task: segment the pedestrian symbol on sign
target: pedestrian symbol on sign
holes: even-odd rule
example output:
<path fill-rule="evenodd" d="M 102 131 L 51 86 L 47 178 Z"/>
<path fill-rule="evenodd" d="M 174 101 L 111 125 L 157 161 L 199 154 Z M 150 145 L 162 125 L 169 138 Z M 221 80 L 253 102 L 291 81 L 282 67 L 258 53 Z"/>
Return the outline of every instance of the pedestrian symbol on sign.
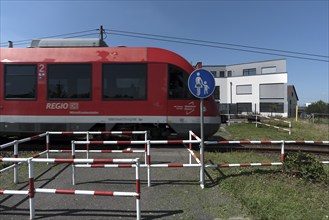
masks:
<path fill-rule="evenodd" d="M 197 76 L 195 80 L 196 83 L 195 86 L 197 90 L 197 95 L 200 96 L 202 87 L 203 87 L 203 82 L 201 76 L 200 78 L 200 74 L 201 73 L 197 72 Z"/>
<path fill-rule="evenodd" d="M 213 92 L 215 88 L 215 81 L 212 74 L 206 70 L 202 69 L 196 69 L 189 77 L 188 84 L 190 92 L 195 96 L 198 98 L 206 98 L 210 96 Z"/>

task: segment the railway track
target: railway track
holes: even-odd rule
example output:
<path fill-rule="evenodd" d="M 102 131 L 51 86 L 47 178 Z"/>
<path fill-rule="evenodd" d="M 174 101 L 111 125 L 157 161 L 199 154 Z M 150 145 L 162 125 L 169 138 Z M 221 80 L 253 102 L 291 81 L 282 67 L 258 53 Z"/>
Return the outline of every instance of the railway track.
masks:
<path fill-rule="evenodd" d="M 219 151 L 223 152 L 230 151 L 248 151 L 267 152 L 280 152 L 281 150 L 281 145 L 279 144 L 274 144 L 270 145 L 264 144 L 235 144 L 233 145 L 210 145 L 206 146 L 205 150 L 212 151 Z M 321 144 L 285 144 L 285 152 L 292 152 L 301 151 L 311 153 L 324 154 L 328 154 L 329 156 L 329 145 Z"/>

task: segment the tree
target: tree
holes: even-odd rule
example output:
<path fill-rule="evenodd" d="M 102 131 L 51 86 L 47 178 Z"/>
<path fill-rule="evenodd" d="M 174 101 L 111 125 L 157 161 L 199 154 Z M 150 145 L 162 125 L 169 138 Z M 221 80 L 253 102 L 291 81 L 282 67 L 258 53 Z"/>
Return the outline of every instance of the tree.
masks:
<path fill-rule="evenodd" d="M 306 112 L 307 114 L 318 113 L 325 114 L 329 114 L 329 103 L 323 102 L 325 101 L 319 100 L 321 101 L 318 101 L 314 103 L 313 103 L 306 108 Z"/>

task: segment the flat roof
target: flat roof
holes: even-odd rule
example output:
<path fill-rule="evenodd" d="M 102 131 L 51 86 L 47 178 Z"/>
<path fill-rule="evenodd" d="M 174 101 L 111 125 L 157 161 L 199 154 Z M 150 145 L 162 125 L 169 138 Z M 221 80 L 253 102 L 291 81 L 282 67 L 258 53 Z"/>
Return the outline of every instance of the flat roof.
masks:
<path fill-rule="evenodd" d="M 280 59 L 267 60 L 261 61 L 255 61 L 243 63 L 232 64 L 222 65 L 203 65 L 201 66 L 208 67 L 224 67 L 229 66 L 242 65 L 246 64 L 259 63 L 267 62 L 278 61 L 286 61 L 286 59 L 284 58 Z"/>

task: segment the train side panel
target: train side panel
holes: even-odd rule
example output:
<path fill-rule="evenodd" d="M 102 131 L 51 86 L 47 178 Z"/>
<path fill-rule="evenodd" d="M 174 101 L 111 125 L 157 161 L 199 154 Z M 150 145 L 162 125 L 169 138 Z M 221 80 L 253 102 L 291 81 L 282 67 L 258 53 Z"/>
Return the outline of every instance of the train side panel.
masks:
<path fill-rule="evenodd" d="M 0 78 L 5 79 L 4 69 L 8 66 L 15 69 L 15 65 L 25 65 L 34 71 L 29 77 L 30 84 L 34 79 L 37 86 L 22 97 L 18 93 L 18 98 L 5 94 L 8 85 L 1 79 L 0 104 L 0 132 L 4 134 L 29 132 L 33 133 L 51 130 L 63 131 L 68 130 L 108 130 L 117 129 L 121 130 L 132 129 L 160 131 L 159 135 L 166 135 L 170 132 L 187 133 L 188 130 L 198 130 L 200 121 L 199 116 L 199 100 L 189 97 L 173 95 L 176 81 L 171 79 L 169 75 L 184 74 L 185 79 L 193 71 L 193 67 L 182 57 L 172 52 L 156 48 L 17 48 L 11 48 L 5 49 L 1 48 L 1 65 Z M 217 108 L 213 99 L 209 98 L 205 102 L 205 122 L 209 131 L 206 135 L 217 131 L 219 124 Z M 53 70 L 71 66 L 85 66 L 90 72 L 87 76 L 92 75 L 87 80 L 83 78 L 83 71 L 74 77 L 70 75 L 70 71 L 63 72 Z M 78 98 L 74 96 L 65 96 L 64 81 L 78 81 L 74 79 L 81 80 L 78 84 L 68 84 L 70 88 L 80 87 L 76 89 L 82 91 Z M 147 71 L 138 79 L 133 79 L 135 70 L 128 65 L 135 65 Z M 114 74 L 118 78 L 113 78 L 112 69 L 126 69 L 121 74 Z M 24 74 L 16 80 L 15 84 L 24 84 Z M 187 94 L 186 85 L 183 85 L 184 89 L 183 94 Z M 115 96 L 107 95 L 115 91 Z M 120 77 L 127 74 L 128 78 Z M 185 80 L 180 84 L 186 84 Z M 16 90 L 20 90 L 16 85 Z"/>

